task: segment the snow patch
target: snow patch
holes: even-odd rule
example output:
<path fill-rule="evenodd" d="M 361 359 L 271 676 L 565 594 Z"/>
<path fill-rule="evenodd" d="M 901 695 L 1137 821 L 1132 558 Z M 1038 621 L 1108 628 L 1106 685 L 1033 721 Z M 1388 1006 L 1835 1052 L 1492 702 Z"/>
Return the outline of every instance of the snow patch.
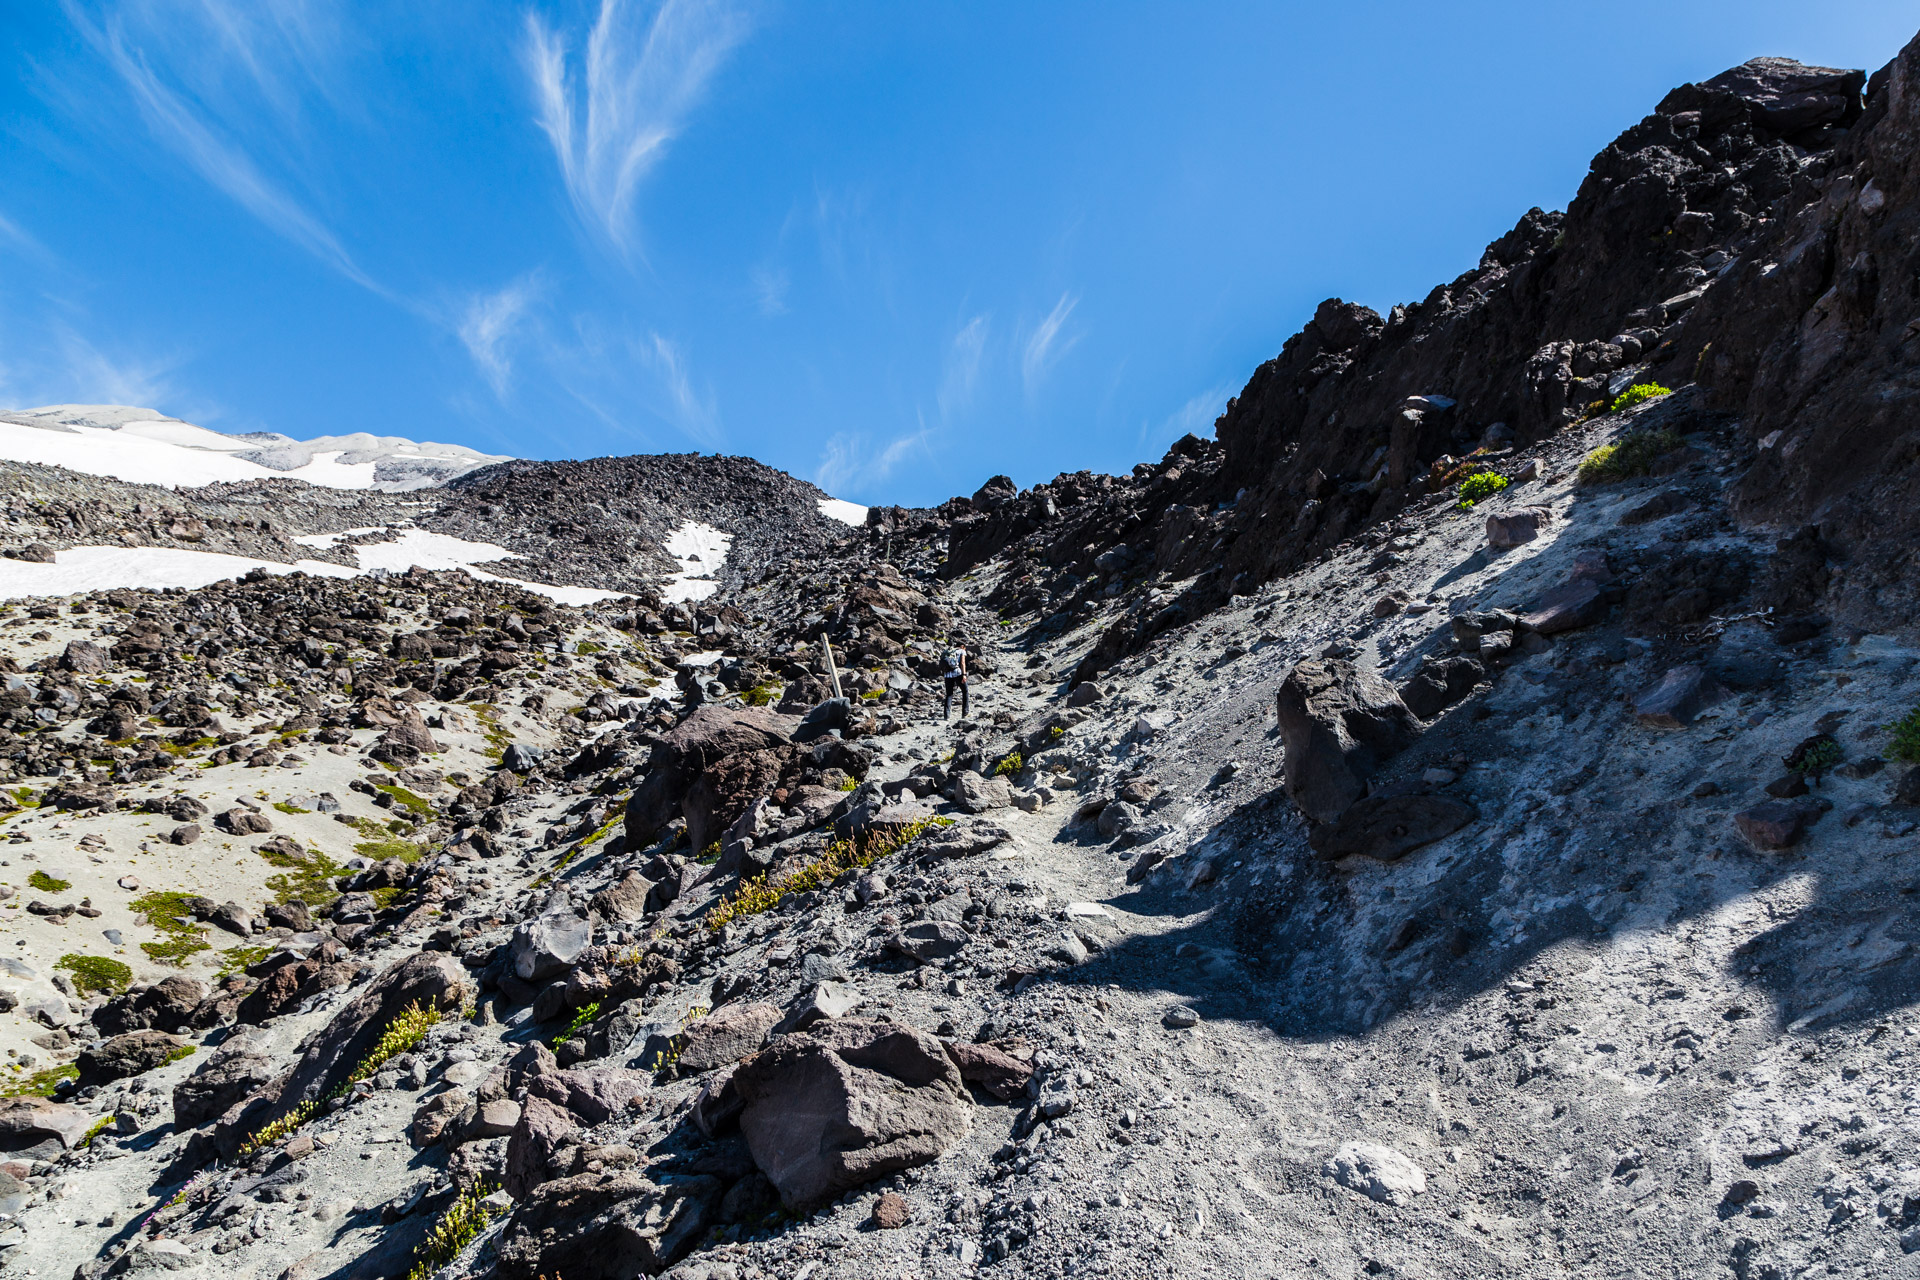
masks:
<path fill-rule="evenodd" d="M 220 581 L 239 577 L 257 567 L 276 573 L 303 571 L 319 576 L 342 578 L 357 576 L 354 570 L 339 565 L 307 560 L 283 564 L 218 553 L 167 548 L 84 546 L 58 552 L 55 564 L 0 559 L 0 597 L 59 596 L 126 587 L 161 589 L 173 587 L 198 588 Z"/>
<path fill-rule="evenodd" d="M 458 569 L 477 579 L 518 586 L 566 605 L 585 605 L 625 596 L 621 592 L 539 583 L 487 572 L 473 566 L 515 557 L 504 548 L 409 528 L 392 541 L 354 548 L 358 569 L 311 559 L 288 564 L 220 553 L 167 548 L 86 546 L 59 551 L 53 564 L 0 559 L 0 598 L 67 595 L 125 587 L 161 589 L 171 587 L 197 588 L 239 577 L 258 567 L 277 574 L 301 571 L 322 577 L 351 578 L 377 571 L 402 572 L 414 566 L 435 570 Z M 324 547 L 344 534 L 318 534 L 296 539 L 305 546 Z M 382 532 L 376 527 L 348 532 L 364 534 Z"/>
<path fill-rule="evenodd" d="M 733 538 L 715 527 L 687 520 L 665 539 L 665 550 L 681 566 L 678 572 L 669 576 L 662 585 L 662 599 L 667 602 L 695 601 L 707 598 L 718 590 L 717 572 L 725 563 Z"/>
<path fill-rule="evenodd" d="M 818 501 L 820 515 L 854 526 L 864 526 L 869 508 L 852 502 L 833 498 L 825 498 Z"/>

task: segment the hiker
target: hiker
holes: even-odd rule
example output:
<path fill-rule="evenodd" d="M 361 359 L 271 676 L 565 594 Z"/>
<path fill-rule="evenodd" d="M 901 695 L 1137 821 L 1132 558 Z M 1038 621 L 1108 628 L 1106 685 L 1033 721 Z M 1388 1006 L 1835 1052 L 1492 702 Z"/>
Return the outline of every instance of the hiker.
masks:
<path fill-rule="evenodd" d="M 951 703 L 955 690 L 959 690 L 962 701 L 962 715 L 964 720 L 969 714 L 967 655 L 965 647 L 957 645 L 947 651 L 944 660 L 943 678 L 945 694 L 943 705 L 943 720 L 950 718 Z"/>

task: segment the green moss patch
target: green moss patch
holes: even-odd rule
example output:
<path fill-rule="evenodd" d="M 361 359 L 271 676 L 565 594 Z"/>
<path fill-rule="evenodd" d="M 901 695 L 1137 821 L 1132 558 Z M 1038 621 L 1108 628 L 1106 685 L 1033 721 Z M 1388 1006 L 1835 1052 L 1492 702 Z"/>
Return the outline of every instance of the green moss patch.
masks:
<path fill-rule="evenodd" d="M 388 784 L 376 784 L 376 790 L 391 796 L 398 805 L 417 817 L 428 818 L 434 816 L 436 811 L 431 803 L 422 797 L 401 786 Z"/>
<path fill-rule="evenodd" d="M 258 854 L 272 866 L 284 869 L 283 873 L 269 878 L 266 885 L 275 895 L 275 902 L 281 904 L 297 899 L 314 908 L 328 904 L 340 896 L 333 883 L 335 877 L 344 874 L 345 868 L 317 849 L 309 849 L 304 859 L 265 849 Z"/>
<path fill-rule="evenodd" d="M 110 958 L 70 953 L 60 957 L 54 967 L 72 973 L 75 987 L 83 993 L 119 994 L 126 991 L 134 975 L 128 965 Z"/>
<path fill-rule="evenodd" d="M 47 893 L 61 893 L 69 890 L 72 886 L 70 881 L 55 878 L 42 870 L 37 869 L 28 876 L 28 886 Z"/>
<path fill-rule="evenodd" d="M 265 959 L 271 952 L 271 948 L 266 946 L 236 946 L 224 949 L 220 953 L 223 962 L 219 971 L 219 976 L 224 977 L 242 970 Z"/>
<path fill-rule="evenodd" d="M 130 904 L 128 909 L 163 937 L 161 942 L 141 943 L 141 950 L 157 963 L 184 968 L 188 958 L 195 953 L 210 949 L 203 930 L 192 921 L 187 902 L 193 895 L 175 891 L 155 891 L 144 895 Z"/>
<path fill-rule="evenodd" d="M 11 1097 L 32 1096 L 51 1097 L 58 1085 L 65 1080 L 76 1079 L 78 1075 L 78 1065 L 68 1063 L 46 1069 L 0 1084 L 0 1096 Z"/>

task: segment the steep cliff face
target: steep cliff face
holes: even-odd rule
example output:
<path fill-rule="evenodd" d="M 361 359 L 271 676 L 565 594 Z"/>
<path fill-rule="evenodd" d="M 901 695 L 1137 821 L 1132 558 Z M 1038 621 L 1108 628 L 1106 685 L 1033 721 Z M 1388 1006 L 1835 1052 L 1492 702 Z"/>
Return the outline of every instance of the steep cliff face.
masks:
<path fill-rule="evenodd" d="M 1910 626 L 1920 597 L 1913 560 L 1920 521 L 1915 502 L 1916 462 L 1920 456 L 1920 193 L 1920 43 L 1918 39 L 1869 81 L 1864 111 L 1829 152 L 1804 158 L 1790 191 L 1787 210 L 1751 235 L 1692 317 L 1670 363 L 1676 372 L 1696 370 L 1715 407 L 1738 414 L 1752 459 L 1738 492 L 1736 509 L 1742 522 L 1795 531 L 1833 561 L 1827 605 L 1840 618 L 1874 631 Z"/>

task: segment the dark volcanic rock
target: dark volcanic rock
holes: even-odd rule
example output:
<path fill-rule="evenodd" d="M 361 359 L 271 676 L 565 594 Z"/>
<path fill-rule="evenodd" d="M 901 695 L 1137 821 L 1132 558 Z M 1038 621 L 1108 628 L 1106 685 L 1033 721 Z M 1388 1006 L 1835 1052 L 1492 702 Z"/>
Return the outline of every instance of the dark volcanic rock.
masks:
<path fill-rule="evenodd" d="M 1362 670 L 1341 659 L 1317 659 L 1299 663 L 1287 676 L 1278 694 L 1279 726 L 1285 749 L 1285 788 L 1307 817 L 1324 822 L 1336 818 L 1364 793 L 1364 781 L 1386 758 L 1407 746 L 1418 732 L 1418 723 L 1394 689 L 1371 670 Z"/>
<path fill-rule="evenodd" d="M 1359 800 L 1333 821 L 1315 828 L 1309 836 L 1310 845 L 1324 858 L 1331 860 L 1361 854 L 1382 861 L 1393 861 L 1413 849 L 1455 832 L 1477 816 L 1471 806 L 1444 796 L 1416 793 L 1372 796 Z"/>
<path fill-rule="evenodd" d="M 958 1072 L 938 1040 L 898 1024 L 849 1019 L 819 1022 L 807 1031 L 785 1036 L 734 1072 L 734 1085 L 747 1103 L 739 1121 L 756 1163 L 777 1188 L 789 1209 L 805 1210 L 888 1173 L 929 1163 L 970 1131 L 972 1106 Z"/>

